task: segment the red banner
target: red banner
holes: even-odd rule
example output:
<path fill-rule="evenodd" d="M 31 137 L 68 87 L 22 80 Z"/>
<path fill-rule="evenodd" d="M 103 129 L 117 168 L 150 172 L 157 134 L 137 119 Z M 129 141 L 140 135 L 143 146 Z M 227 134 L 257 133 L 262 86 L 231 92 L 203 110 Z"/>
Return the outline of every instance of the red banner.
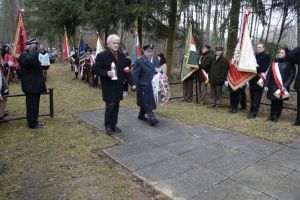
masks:
<path fill-rule="evenodd" d="M 62 59 L 63 61 L 68 59 L 69 57 L 69 48 L 67 34 L 65 29 L 64 37 L 63 46 Z"/>
<path fill-rule="evenodd" d="M 20 9 L 18 13 L 16 25 L 16 33 L 14 42 L 14 46 L 13 53 L 16 54 L 20 54 L 24 51 L 26 46 L 25 43 L 27 39 L 25 28 L 24 19 L 24 9 Z"/>

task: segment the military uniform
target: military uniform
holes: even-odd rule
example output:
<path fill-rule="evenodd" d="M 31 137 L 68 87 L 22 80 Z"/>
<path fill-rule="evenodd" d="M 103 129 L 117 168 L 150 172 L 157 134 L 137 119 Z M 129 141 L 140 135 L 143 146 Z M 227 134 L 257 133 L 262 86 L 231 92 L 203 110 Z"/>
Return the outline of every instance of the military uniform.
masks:
<path fill-rule="evenodd" d="M 133 73 L 133 79 L 135 84 L 137 88 L 137 104 L 140 108 L 140 110 L 138 118 L 144 120 L 146 120 L 145 115 L 146 114 L 151 125 L 155 125 L 158 121 L 156 118 L 155 114 L 153 112 L 154 109 L 156 109 L 156 105 L 153 92 L 152 81 L 153 76 L 157 73 L 156 69 L 160 68 L 160 64 L 158 59 L 154 56 L 151 60 L 144 55 L 139 59 L 137 60 L 134 66 Z"/>
<path fill-rule="evenodd" d="M 43 74 L 43 70 L 40 62 L 38 58 L 38 51 L 34 50 L 26 50 L 20 55 L 19 60 L 21 76 L 21 81 L 22 89 L 26 96 L 27 121 L 30 128 L 41 128 L 42 126 L 38 121 L 39 108 L 40 96 L 43 93 L 47 92 L 47 91 Z M 32 40 L 26 41 L 26 45 L 33 45 L 36 41 Z"/>

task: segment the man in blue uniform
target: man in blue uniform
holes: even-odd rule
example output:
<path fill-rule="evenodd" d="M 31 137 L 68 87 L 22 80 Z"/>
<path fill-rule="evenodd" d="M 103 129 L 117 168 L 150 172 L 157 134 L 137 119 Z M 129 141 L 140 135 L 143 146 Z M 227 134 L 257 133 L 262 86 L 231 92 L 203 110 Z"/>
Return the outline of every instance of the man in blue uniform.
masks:
<path fill-rule="evenodd" d="M 134 66 L 133 73 L 133 79 L 135 84 L 137 88 L 137 104 L 140 108 L 138 119 L 145 121 L 149 121 L 151 126 L 155 126 L 158 122 L 157 118 L 153 112 L 154 109 L 156 109 L 156 105 L 153 92 L 152 81 L 153 76 L 156 74 L 160 66 L 159 61 L 154 55 L 154 45 L 148 44 L 143 47 L 144 53 L 142 57 L 137 60 Z M 146 119 L 145 113 L 148 117 Z"/>

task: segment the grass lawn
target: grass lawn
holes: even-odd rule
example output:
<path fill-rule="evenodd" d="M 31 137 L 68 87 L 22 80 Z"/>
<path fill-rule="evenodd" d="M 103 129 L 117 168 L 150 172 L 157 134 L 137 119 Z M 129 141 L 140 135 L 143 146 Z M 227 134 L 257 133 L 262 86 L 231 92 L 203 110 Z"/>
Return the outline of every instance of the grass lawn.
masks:
<path fill-rule="evenodd" d="M 0 124 L 0 199 L 112 199 L 164 199 L 164 198 L 139 182 L 127 171 L 104 156 L 101 150 L 119 144 L 114 139 L 80 121 L 71 114 L 77 112 L 104 108 L 100 90 L 95 88 L 90 88 L 78 80 L 72 80 L 73 74 L 70 70 L 68 65 L 56 64 L 51 66 L 48 77 L 47 87 L 54 88 L 55 106 L 55 118 L 44 117 L 39 119 L 46 124 L 46 128 L 39 130 L 28 129 L 25 120 L 15 121 L 8 123 Z M 184 103 L 174 100 L 168 107 L 160 107 L 157 112 L 160 116 L 164 116 L 179 122 L 191 125 L 205 124 L 240 132 L 244 134 L 274 142 L 285 144 L 289 143 L 300 137 L 300 128 L 291 126 L 290 122 L 295 119 L 295 112 L 284 110 L 282 118 L 279 123 L 266 122 L 268 107 L 262 107 L 259 117 L 250 120 L 246 118 L 244 112 L 232 115 L 227 113 L 227 109 L 211 109 L 204 106 L 198 106 L 193 103 Z M 8 109 L 12 115 L 25 115 L 25 102 L 23 98 L 9 98 Z M 122 106 L 135 107 L 135 94 L 132 93 L 122 101 Z M 48 113 L 48 99 L 44 95 L 41 100 L 40 113 Z M 11 84 L 10 89 L 11 94 L 21 93 L 20 84 Z"/>
<path fill-rule="evenodd" d="M 153 190 L 148 187 L 144 186 L 127 171 L 103 155 L 102 150 L 118 144 L 116 140 L 95 129 L 83 123 L 71 114 L 80 111 L 99 109 L 104 107 L 99 89 L 90 88 L 85 84 L 78 80 L 72 80 L 73 75 L 67 65 L 56 64 L 51 66 L 48 78 L 47 86 L 54 88 L 55 102 L 55 118 L 44 117 L 39 119 L 46 124 L 45 129 L 34 130 L 27 128 L 26 120 L 14 121 L 8 123 L 0 124 L 0 200 L 5 199 L 95 199 L 99 200 L 126 199 L 165 199 L 160 194 L 156 194 Z M 11 115 L 25 115 L 25 104 L 24 97 L 19 98 L 9 98 L 8 108 Z M 44 113 L 48 112 L 48 98 L 44 95 L 41 100 L 40 113 Z M 20 84 L 10 84 L 10 94 L 16 94 L 21 93 Z M 131 95 L 122 105 L 133 105 L 135 96 Z"/>

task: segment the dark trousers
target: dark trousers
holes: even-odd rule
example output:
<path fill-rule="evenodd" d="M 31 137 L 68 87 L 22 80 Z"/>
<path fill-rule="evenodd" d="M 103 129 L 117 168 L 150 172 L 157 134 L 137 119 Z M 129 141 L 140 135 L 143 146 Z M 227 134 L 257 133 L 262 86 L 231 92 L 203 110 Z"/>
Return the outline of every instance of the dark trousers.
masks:
<path fill-rule="evenodd" d="M 250 89 L 250 95 L 251 101 L 250 114 L 254 116 L 256 116 L 259 110 L 262 96 L 263 91 L 263 87 L 262 89 Z"/>
<path fill-rule="evenodd" d="M 26 94 L 26 101 L 27 119 L 29 127 L 33 128 L 34 127 L 38 124 L 39 105 L 40 101 L 40 94 Z"/>
<path fill-rule="evenodd" d="M 216 105 L 221 106 L 222 104 L 222 93 L 223 85 L 211 85 L 210 88 L 210 94 L 213 106 L 214 105 Z"/>
<path fill-rule="evenodd" d="M 238 107 L 240 101 L 241 95 L 241 91 L 231 91 L 230 94 L 230 104 L 231 108 L 236 110 Z"/>
<path fill-rule="evenodd" d="M 125 80 L 123 86 L 123 91 L 128 92 L 129 86 L 128 82 L 129 81 Z"/>
<path fill-rule="evenodd" d="M 300 91 L 297 91 L 297 116 L 295 122 L 295 123 L 300 124 Z"/>
<path fill-rule="evenodd" d="M 183 81 L 183 96 L 184 100 L 192 100 L 193 96 L 193 79 L 191 78 L 187 78 L 187 79 Z"/>
<path fill-rule="evenodd" d="M 273 119 L 278 119 L 281 115 L 283 107 L 283 100 L 272 100 L 271 103 L 270 118 Z"/>
<path fill-rule="evenodd" d="M 248 106 L 246 106 L 247 101 L 247 97 L 245 89 L 247 88 L 245 87 L 241 90 L 240 99 L 241 108 L 244 109 Z"/>
<path fill-rule="evenodd" d="M 145 117 L 145 115 L 146 113 L 149 121 L 153 121 L 156 120 L 156 117 L 153 111 L 149 109 L 143 108 L 141 106 L 139 113 L 139 117 Z"/>
<path fill-rule="evenodd" d="M 119 104 L 121 102 L 117 101 L 119 102 L 106 102 L 105 115 L 105 120 L 104 124 L 106 128 L 114 128 L 116 125 L 118 121 Z"/>

